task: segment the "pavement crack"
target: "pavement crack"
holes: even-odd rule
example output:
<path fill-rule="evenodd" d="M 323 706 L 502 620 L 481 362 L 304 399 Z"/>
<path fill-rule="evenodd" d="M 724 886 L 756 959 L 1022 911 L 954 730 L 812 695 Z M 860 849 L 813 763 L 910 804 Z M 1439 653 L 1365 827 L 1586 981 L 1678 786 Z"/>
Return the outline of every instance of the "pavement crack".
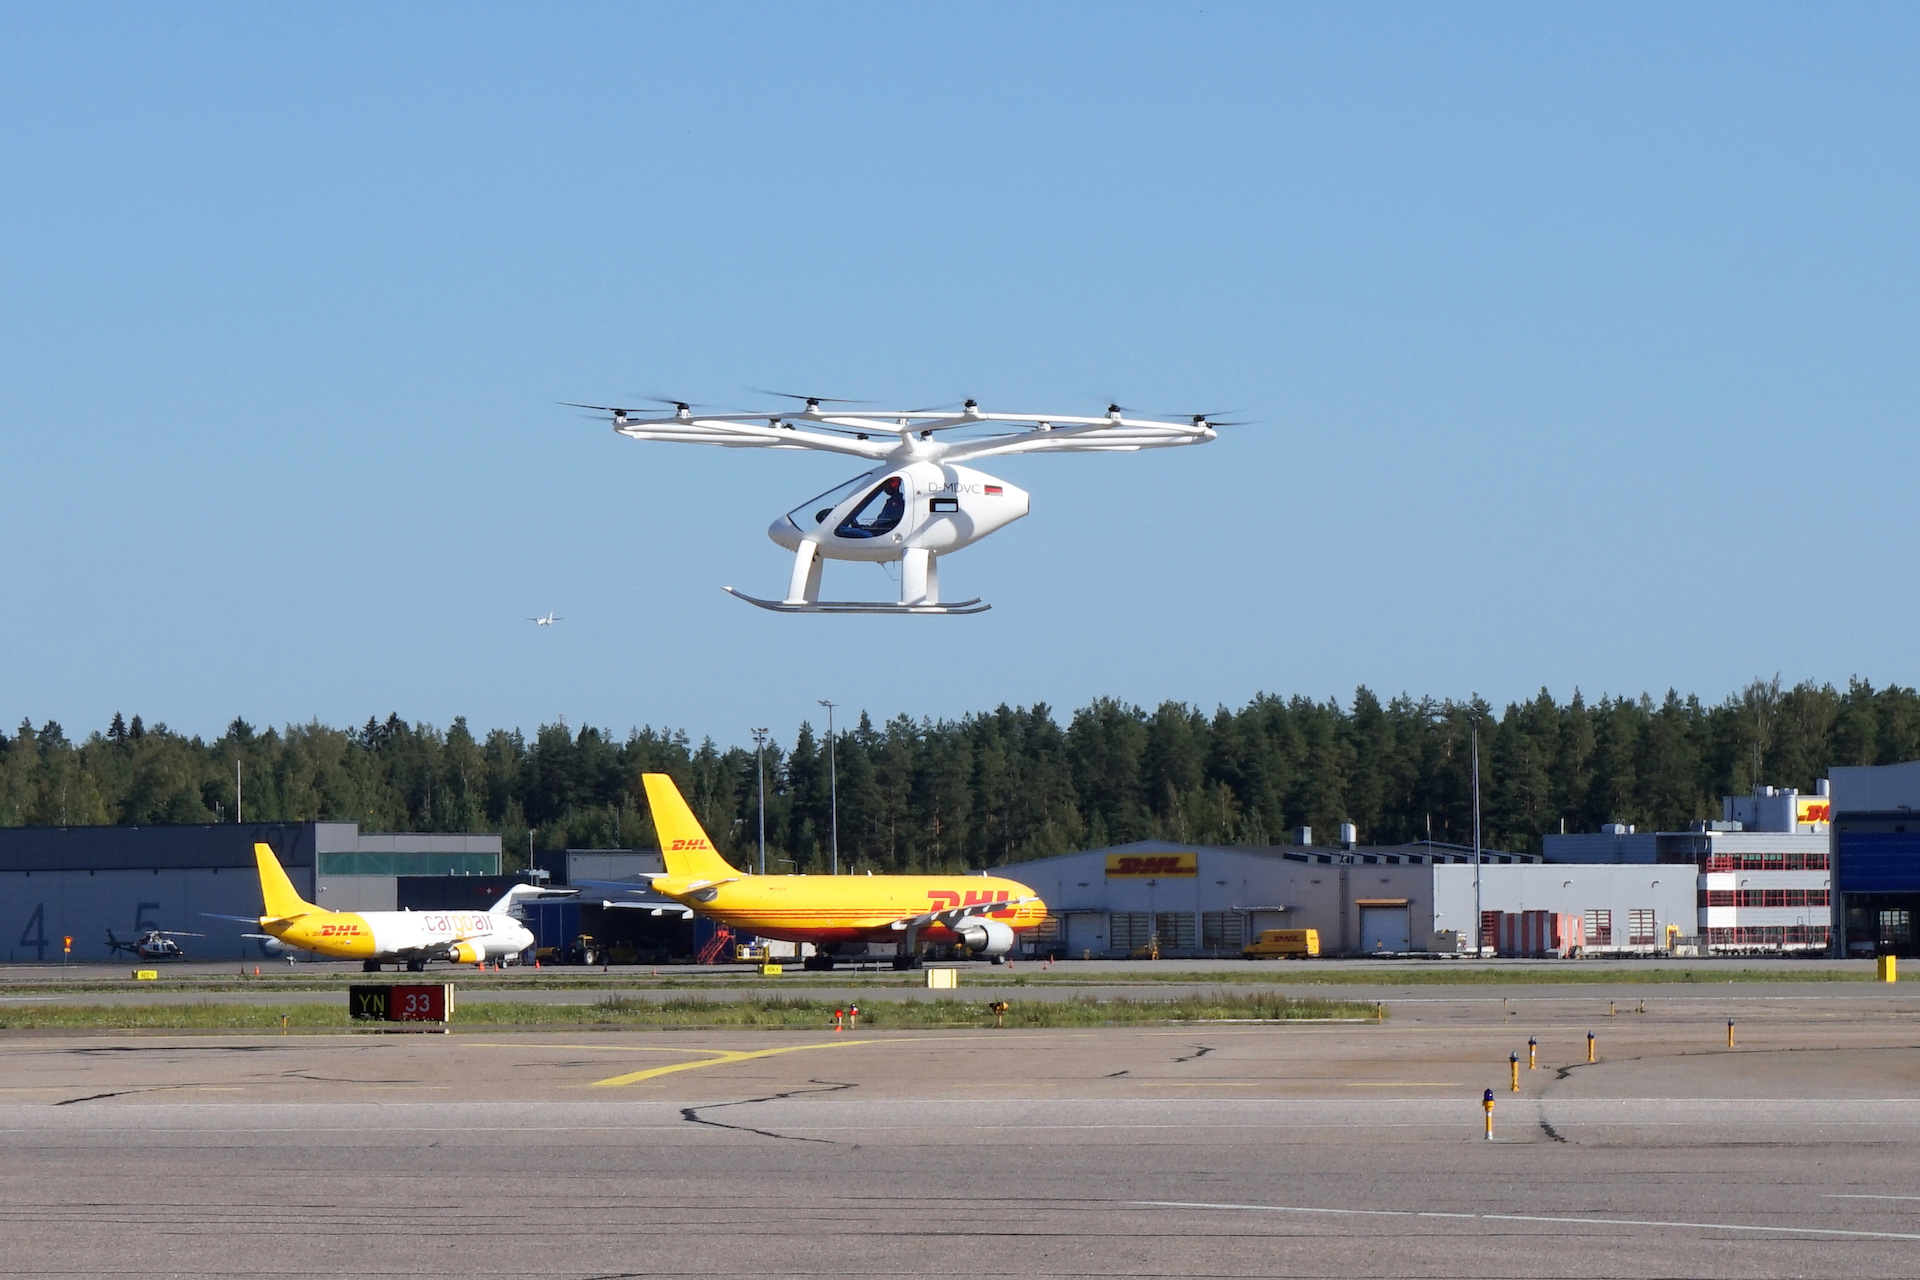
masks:
<path fill-rule="evenodd" d="M 1128 1075 L 1129 1071 L 1125 1069 L 1111 1073 L 1102 1078 L 1115 1078 Z"/>
<path fill-rule="evenodd" d="M 1177 1057 L 1173 1060 L 1176 1064 L 1196 1060 L 1214 1051 L 1214 1047 L 1206 1045 L 1195 1045 L 1195 1052 L 1187 1056 Z"/>
<path fill-rule="evenodd" d="M 836 1140 L 789 1135 L 745 1125 L 737 1125 L 711 1119 L 699 1114 L 703 1111 L 755 1103 L 777 1101 L 808 1094 L 831 1093 L 856 1088 L 857 1084 L 850 1082 L 832 1082 L 815 1079 L 809 1083 L 821 1087 L 792 1089 L 765 1096 L 681 1108 L 682 1118 L 690 1123 L 750 1133 L 771 1138 L 789 1141 L 840 1145 Z"/>
<path fill-rule="evenodd" d="M 1539 1120 L 1540 1129 L 1554 1142 L 1564 1144 L 1568 1142 L 1567 1138 L 1559 1133 L 1547 1119 L 1543 1117 Z"/>

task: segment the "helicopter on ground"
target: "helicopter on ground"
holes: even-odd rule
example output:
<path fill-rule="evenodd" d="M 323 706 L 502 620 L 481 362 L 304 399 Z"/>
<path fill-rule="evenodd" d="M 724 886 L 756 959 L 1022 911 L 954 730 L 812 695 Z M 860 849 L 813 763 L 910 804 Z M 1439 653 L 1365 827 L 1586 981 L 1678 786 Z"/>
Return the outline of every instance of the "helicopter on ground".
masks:
<path fill-rule="evenodd" d="M 991 608 L 977 598 L 950 603 L 941 601 L 938 561 L 1029 513 L 1029 495 L 1010 483 L 960 464 L 984 457 L 1025 453 L 1113 452 L 1210 443 L 1216 436 L 1217 415 L 1195 414 L 1183 422 L 1133 418 L 1117 403 L 1096 417 L 985 412 L 970 398 L 958 409 L 895 411 L 839 408 L 857 402 L 769 392 L 805 404 L 799 412 L 697 413 L 687 401 L 660 400 L 674 411 L 664 416 L 607 405 L 566 404 L 611 415 L 613 430 L 632 439 L 689 442 L 727 447 L 825 451 L 865 458 L 873 468 L 776 517 L 767 532 L 774 542 L 796 553 L 787 590 L 781 599 L 762 599 L 726 587 L 727 592 L 761 608 L 788 613 L 971 614 Z M 821 600 L 821 568 L 826 560 L 900 563 L 899 602 Z M 974 433 L 943 440 L 940 434 L 969 429 Z"/>
<path fill-rule="evenodd" d="M 124 951 L 144 960 L 183 960 L 187 958 L 185 950 L 172 939 L 180 937 L 203 937 L 203 934 L 148 928 L 131 940 L 119 940 L 110 928 L 107 932 L 107 944 L 112 955 Z"/>

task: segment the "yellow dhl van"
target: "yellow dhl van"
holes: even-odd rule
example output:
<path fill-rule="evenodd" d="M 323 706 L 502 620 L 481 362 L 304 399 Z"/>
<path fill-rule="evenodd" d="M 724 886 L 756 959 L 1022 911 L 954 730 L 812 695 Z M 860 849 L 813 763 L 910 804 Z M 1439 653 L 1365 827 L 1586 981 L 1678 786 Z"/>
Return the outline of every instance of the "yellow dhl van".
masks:
<path fill-rule="evenodd" d="M 1252 944 L 1243 949 L 1243 958 L 1252 959 L 1283 958 L 1304 958 L 1318 956 L 1320 948 L 1317 929 L 1279 929 L 1263 931 L 1256 936 Z"/>

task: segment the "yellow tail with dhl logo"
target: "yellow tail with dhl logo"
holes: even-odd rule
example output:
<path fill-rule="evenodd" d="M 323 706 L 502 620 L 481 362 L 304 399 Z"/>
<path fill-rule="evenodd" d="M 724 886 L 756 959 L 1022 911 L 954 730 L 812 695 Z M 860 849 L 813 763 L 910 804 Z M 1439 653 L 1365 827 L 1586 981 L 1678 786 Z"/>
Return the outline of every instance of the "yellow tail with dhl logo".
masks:
<path fill-rule="evenodd" d="M 672 779 L 664 774 L 643 774 L 643 780 L 667 875 L 678 879 L 711 881 L 740 875 L 714 848 Z"/>
<path fill-rule="evenodd" d="M 262 893 L 265 920 L 284 920 L 316 913 L 321 909 L 302 898 L 268 845 L 256 842 L 255 849 L 260 885 Z"/>
<path fill-rule="evenodd" d="M 814 944 L 817 953 L 807 967 L 831 968 L 834 954 L 864 951 L 870 942 L 895 943 L 902 968 L 916 963 L 923 945 L 954 946 L 998 962 L 1011 952 L 1019 934 L 1046 919 L 1046 906 L 1028 886 L 1009 879 L 980 875 L 754 875 L 738 871 L 719 854 L 670 776 L 650 773 L 642 775 L 666 871 L 651 878 L 651 891 L 732 928 L 767 938 Z M 606 884 L 603 889 L 630 889 L 630 885 Z"/>

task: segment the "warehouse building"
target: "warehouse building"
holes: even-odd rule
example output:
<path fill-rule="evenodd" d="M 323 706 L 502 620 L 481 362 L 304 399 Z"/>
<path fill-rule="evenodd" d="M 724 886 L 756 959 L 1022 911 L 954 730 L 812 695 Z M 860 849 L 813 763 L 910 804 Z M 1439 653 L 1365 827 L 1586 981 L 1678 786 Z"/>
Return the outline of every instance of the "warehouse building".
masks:
<path fill-rule="evenodd" d="M 107 931 L 124 940 L 153 928 L 206 935 L 181 941 L 194 958 L 261 958 L 257 944 L 243 941 L 244 924 L 207 918 L 211 915 L 257 916 L 262 908 L 253 847 L 259 841 L 273 849 L 299 892 L 319 905 L 337 910 L 398 909 L 405 877 L 498 876 L 502 867 L 499 835 L 362 833 L 356 823 L 312 822 L 138 827 L 0 828 L 0 951 L 9 962 L 58 963 L 68 937 L 73 961 L 108 960 Z"/>
<path fill-rule="evenodd" d="M 1305 845 L 1225 847 L 1143 842 L 1107 849 L 1073 853 L 994 869 L 1033 888 L 1049 906 L 1049 922 L 1024 940 L 1027 952 L 1076 958 L 1117 957 L 1156 952 L 1165 957 L 1237 956 L 1251 938 L 1265 929 L 1316 929 L 1326 955 L 1453 953 L 1473 948 L 1475 901 L 1473 851 L 1443 844 L 1335 847 Z M 1486 913 L 1552 910 L 1594 920 L 1609 951 L 1651 951 L 1665 944 L 1668 923 L 1692 926 L 1693 877 L 1650 866 L 1551 867 L 1539 856 L 1488 850 L 1480 870 L 1480 904 Z"/>
<path fill-rule="evenodd" d="M 1920 760 L 1887 766 L 1838 767 L 1831 770 L 1832 794 L 1831 847 L 1837 881 L 1832 920 L 1838 955 L 1920 955 L 1920 831 Z"/>

